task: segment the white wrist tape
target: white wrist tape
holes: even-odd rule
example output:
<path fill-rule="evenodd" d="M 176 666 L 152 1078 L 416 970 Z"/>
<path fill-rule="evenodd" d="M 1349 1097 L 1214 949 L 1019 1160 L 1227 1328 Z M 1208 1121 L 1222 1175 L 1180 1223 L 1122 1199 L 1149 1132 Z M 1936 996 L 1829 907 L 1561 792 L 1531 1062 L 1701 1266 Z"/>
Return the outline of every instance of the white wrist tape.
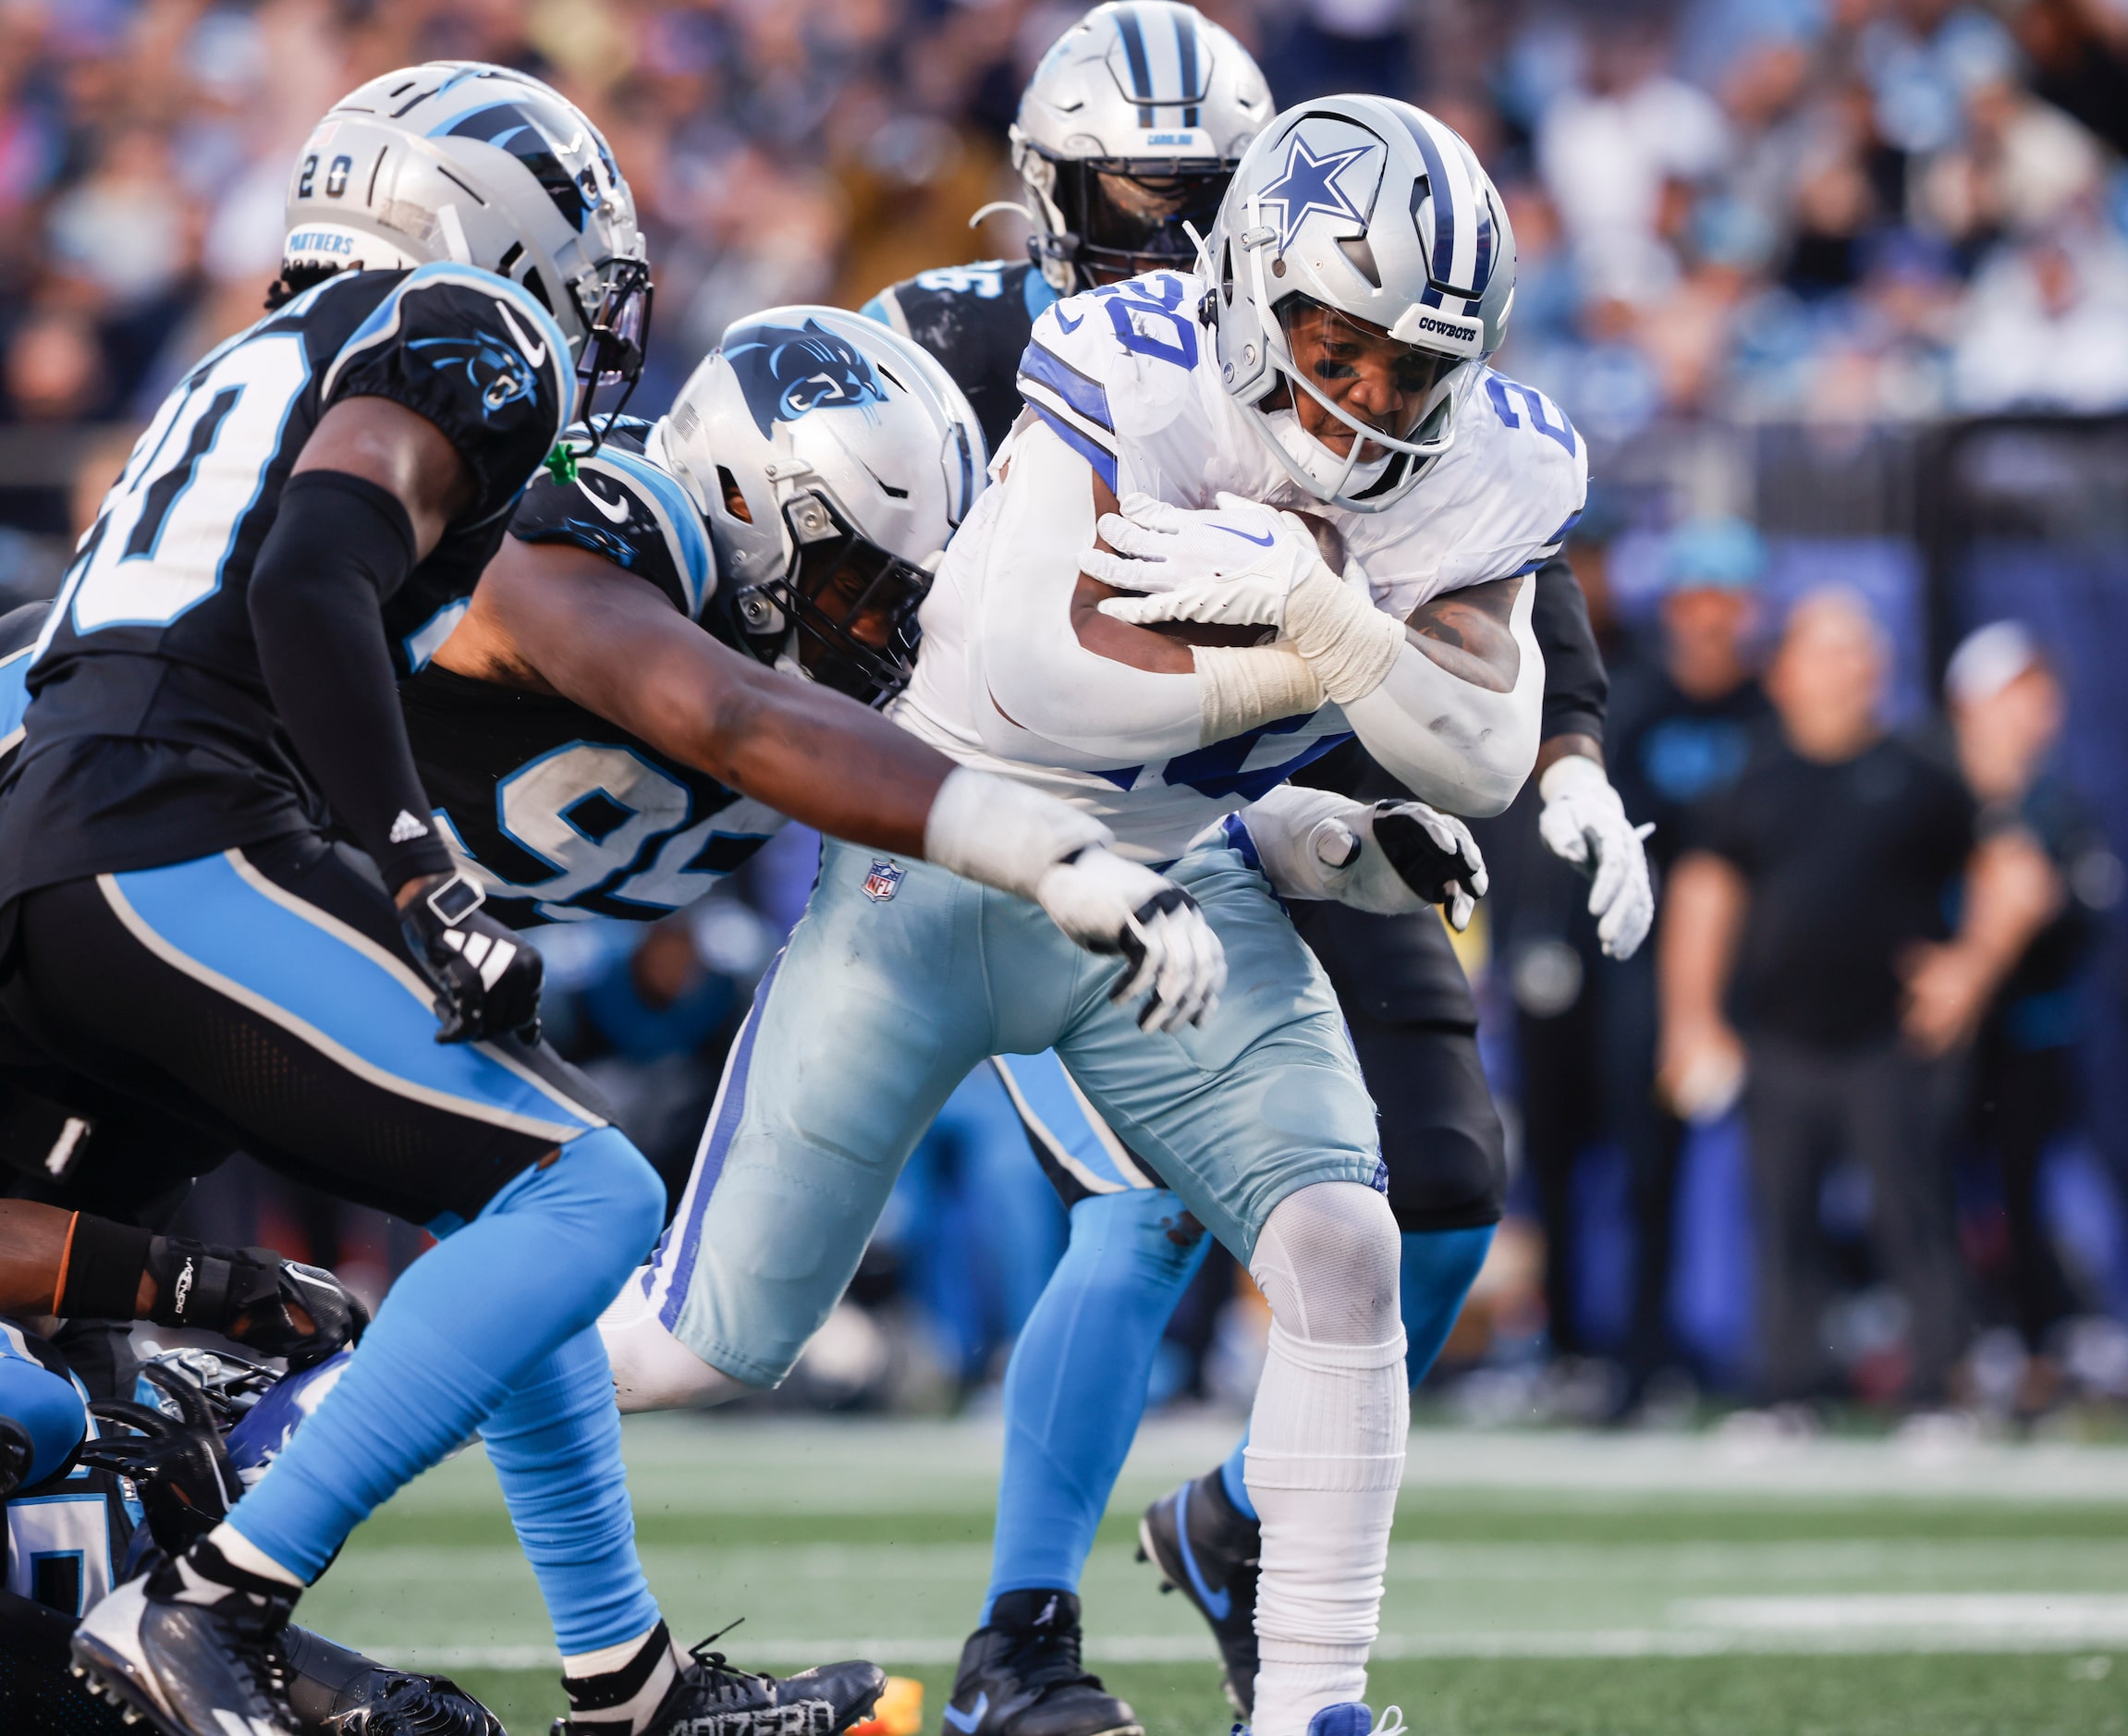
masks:
<path fill-rule="evenodd" d="M 1062 801 L 1008 778 L 960 765 L 951 772 L 939 789 L 925 822 L 924 854 L 928 862 L 966 878 L 1031 899 L 1043 875 L 1059 861 L 1087 847 L 1111 843 L 1113 835 L 1104 824 Z"/>
<path fill-rule="evenodd" d="M 1307 661 L 1290 645 L 1276 643 L 1258 647 L 1192 646 L 1200 705 L 1200 745 L 1208 745 L 1283 717 L 1312 715 L 1325 703 L 1325 688 Z"/>
<path fill-rule="evenodd" d="M 1403 623 L 1376 608 L 1364 592 L 1344 582 L 1325 567 L 1300 582 L 1288 596 L 1284 617 L 1285 637 L 1314 670 L 1328 697 L 1341 704 L 1370 693 L 1384 681 L 1405 642 Z"/>

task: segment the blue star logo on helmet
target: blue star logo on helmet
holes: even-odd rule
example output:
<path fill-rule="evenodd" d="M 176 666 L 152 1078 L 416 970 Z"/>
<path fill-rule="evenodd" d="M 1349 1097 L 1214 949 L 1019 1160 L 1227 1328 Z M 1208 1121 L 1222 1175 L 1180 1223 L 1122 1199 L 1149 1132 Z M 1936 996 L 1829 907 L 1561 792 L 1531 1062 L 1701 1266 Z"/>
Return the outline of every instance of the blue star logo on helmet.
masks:
<path fill-rule="evenodd" d="M 887 403 L 887 395 L 871 363 L 850 341 L 809 318 L 802 328 L 764 324 L 744 326 L 729 337 L 723 352 L 739 382 L 759 432 L 765 436 L 774 422 L 794 421 L 815 410 Z"/>
<path fill-rule="evenodd" d="M 1370 142 L 1328 152 L 1319 157 L 1311 151 L 1304 137 L 1294 134 L 1282 174 L 1264 186 L 1258 197 L 1263 207 L 1279 206 L 1281 214 L 1278 246 L 1281 251 L 1290 247 L 1300 226 L 1310 214 L 1319 213 L 1365 226 L 1366 217 L 1339 183 L 1339 176 L 1375 147 Z"/>

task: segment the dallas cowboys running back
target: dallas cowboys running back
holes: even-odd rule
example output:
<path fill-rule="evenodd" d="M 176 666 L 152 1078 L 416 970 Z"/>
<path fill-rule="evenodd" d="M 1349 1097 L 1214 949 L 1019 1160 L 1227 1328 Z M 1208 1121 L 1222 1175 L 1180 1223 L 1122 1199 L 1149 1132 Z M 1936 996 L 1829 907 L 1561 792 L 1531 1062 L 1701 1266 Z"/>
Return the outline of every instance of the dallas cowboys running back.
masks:
<path fill-rule="evenodd" d="M 477 1428 L 483 1435 L 555 1619 L 573 1702 L 592 1730 L 666 1729 L 728 1700 L 725 1673 L 678 1655 L 635 1561 L 607 1372 L 591 1323 L 657 1229 L 663 1189 L 577 1079 L 532 1039 L 537 961 L 479 906 L 427 819 L 393 689 L 460 605 L 584 386 L 628 383 L 639 369 L 648 277 L 629 190 L 595 128 L 546 86 L 500 67 L 438 62 L 372 80 L 324 116 L 292 172 L 286 301 L 191 370 L 151 422 L 80 550 L 30 670 L 26 742 L 0 822 L 0 890 L 10 929 L 7 1013 L 55 1058 L 341 1194 L 426 1222 L 444 1239 L 395 1289 L 345 1375 L 268 1478 L 186 1554 L 106 1596 L 74 1636 L 76 1660 L 134 1712 L 169 1733 L 287 1730 L 279 1642 L 291 1607 L 367 1510 Z M 326 811 L 361 850 L 326 837 Z"/>
<path fill-rule="evenodd" d="M 1157 274 L 1064 301 L 1037 322 L 1021 378 L 1030 406 L 992 468 L 996 483 L 953 545 L 923 612 L 924 645 L 897 718 L 960 760 L 1046 789 L 1111 822 L 1123 850 L 1172 866 L 1218 929 L 1247 991 L 1165 1044 L 1131 1044 L 1070 958 L 1038 929 L 920 869 L 878 888 L 855 853 L 830 844 L 811 905 L 741 1037 L 697 1172 L 691 1268 L 674 1273 L 677 1347 L 726 1382 L 774 1383 L 826 1314 L 913 1137 L 973 1059 L 1053 1046 L 1104 1119 L 1259 1276 L 1276 1321 L 1248 1463 L 1265 1525 L 1257 1727 L 1295 1736 L 1327 1705 L 1358 1704 L 1402 1445 L 1404 1396 L 1394 1219 L 1381 1195 L 1374 1118 L 1327 984 L 1278 907 L 1262 860 L 1215 821 L 1356 731 L 1402 781 L 1455 806 L 1496 812 L 1528 775 L 1537 740 L 1542 664 L 1529 637 L 1528 574 L 1553 552 L 1584 492 L 1582 447 L 1547 405 L 1511 423 L 1481 397 L 1511 282 L 1511 244 L 1491 188 L 1453 133 L 1402 105 L 1346 98 L 1279 117 L 1244 156 L 1212 240 L 1244 269 L 1267 247 L 1298 297 L 1237 296 L 1232 280 Z M 1095 573 L 1127 556 L 1144 604 L 1176 615 L 1213 611 L 1188 580 L 1207 580 L 1253 631 L 1166 637 L 1104 612 Z M 845 1082 L 800 1071 L 807 1030 L 826 1018 L 868 1060 Z M 1306 528 L 1258 500 L 1313 507 L 1340 536 L 1347 579 L 1328 568 Z M 1277 338 L 1278 368 L 1232 381 Z M 1433 314 L 1436 278 L 1458 290 L 1453 316 Z M 1255 645 L 1266 615 L 1286 636 Z"/>
<path fill-rule="evenodd" d="M 1105 1736 L 1132 1727 L 1131 1711 L 1076 1667 L 1078 1577 L 1138 1417 L 1113 1395 L 1142 1390 L 1165 1321 L 1203 1260 L 1190 1220 L 1084 1104 L 1053 1057 L 1004 1057 L 996 1065 L 1071 1215 L 1069 1251 L 1019 1337 L 1005 1386 L 1007 1439 L 990 1584 L 952 1696 L 957 1714 L 978 1718 L 971 1736 Z M 1012 139 L 1032 230 L 1029 262 L 997 261 L 930 271 L 882 291 L 864 311 L 919 339 L 946 363 L 999 445 L 1023 405 L 1014 379 L 1033 321 L 1064 295 L 1195 258 L 1185 220 L 1205 230 L 1242 149 L 1269 118 L 1262 77 L 1239 43 L 1184 5 L 1139 0 L 1095 7 L 1046 54 L 1024 95 Z M 1334 900 L 1293 903 L 1294 923 L 1327 970 L 1378 1106 L 1390 1201 L 1403 1236 L 1401 1290 L 1413 1384 L 1431 1366 L 1489 1245 L 1505 1178 L 1502 1133 L 1476 1054 L 1476 1012 L 1464 974 L 1433 915 L 1389 919 Z M 1603 872 L 1591 904 L 1620 957 L 1637 947 L 1653 904 L 1640 847 L 1600 772 L 1606 678 L 1572 568 L 1556 557 L 1537 569 L 1532 628 L 1546 662 L 1542 749 L 1547 839 Z M 1207 1617 L 1225 1654 L 1228 1689 L 1246 1717 L 1254 1671 L 1254 1567 L 1259 1542 L 1239 1446 L 1224 1466 L 1147 1510 L 1143 1548 Z M 1302 778 L 1351 794 L 1400 795 L 1353 743 L 1301 772 Z"/>

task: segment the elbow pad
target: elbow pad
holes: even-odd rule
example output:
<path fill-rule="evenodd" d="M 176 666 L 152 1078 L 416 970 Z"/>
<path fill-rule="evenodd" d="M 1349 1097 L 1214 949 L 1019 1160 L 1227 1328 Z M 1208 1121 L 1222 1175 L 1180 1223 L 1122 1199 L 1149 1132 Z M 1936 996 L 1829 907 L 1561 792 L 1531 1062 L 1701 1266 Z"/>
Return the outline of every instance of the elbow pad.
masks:
<path fill-rule="evenodd" d="M 1449 673 L 1408 638 L 1386 675 L 1373 691 L 1343 703 L 1345 717 L 1376 761 L 1418 800 L 1455 813 L 1481 818 L 1500 813 L 1511 803 L 1534 765 L 1541 734 L 1545 664 L 1531 627 L 1534 586 L 1524 584 L 1515 599 L 1510 627 L 1520 654 L 1514 685 L 1505 693 L 1482 688 Z"/>

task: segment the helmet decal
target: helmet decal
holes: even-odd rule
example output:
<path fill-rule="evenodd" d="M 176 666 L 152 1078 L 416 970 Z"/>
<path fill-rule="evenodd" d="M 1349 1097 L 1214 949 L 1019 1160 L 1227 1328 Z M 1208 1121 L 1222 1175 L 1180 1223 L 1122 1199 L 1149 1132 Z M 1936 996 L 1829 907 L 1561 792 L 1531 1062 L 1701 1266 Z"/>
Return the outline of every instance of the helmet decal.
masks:
<path fill-rule="evenodd" d="M 520 160 L 537 178 L 562 216 L 580 231 L 601 198 L 594 176 L 589 165 L 573 177 L 560 161 L 556 151 L 574 151 L 582 141 L 584 129 L 578 129 L 575 141 L 559 143 L 572 128 L 541 117 L 530 100 L 512 100 L 472 111 L 441 130 L 445 136 L 471 138 L 497 146 Z"/>
<path fill-rule="evenodd" d="M 869 362 L 849 340 L 809 318 L 802 328 L 763 324 L 745 326 L 724 349 L 761 434 L 767 434 L 773 422 L 794 421 L 815 409 L 885 404 L 888 397 Z"/>
<path fill-rule="evenodd" d="M 1376 147 L 1366 142 L 1343 150 L 1332 150 L 1318 158 L 1297 130 L 1291 139 L 1285 167 L 1277 178 L 1266 184 L 1259 197 L 1264 207 L 1278 206 L 1281 215 L 1278 244 L 1280 251 L 1290 248 L 1302 222 L 1311 214 L 1319 213 L 1365 226 L 1367 218 L 1338 182 L 1340 174 Z"/>
<path fill-rule="evenodd" d="M 1161 124 L 1155 112 L 1156 106 L 1185 106 L 1180 125 L 1191 129 L 1200 125 L 1200 106 L 1205 92 L 1205 72 L 1199 48 L 1194 10 L 1177 6 L 1152 13 L 1150 18 L 1135 6 L 1119 6 L 1113 17 L 1124 55 L 1125 94 L 1138 108 L 1138 125 L 1148 129 Z M 1158 29 L 1161 22 L 1171 22 L 1172 30 Z"/>

